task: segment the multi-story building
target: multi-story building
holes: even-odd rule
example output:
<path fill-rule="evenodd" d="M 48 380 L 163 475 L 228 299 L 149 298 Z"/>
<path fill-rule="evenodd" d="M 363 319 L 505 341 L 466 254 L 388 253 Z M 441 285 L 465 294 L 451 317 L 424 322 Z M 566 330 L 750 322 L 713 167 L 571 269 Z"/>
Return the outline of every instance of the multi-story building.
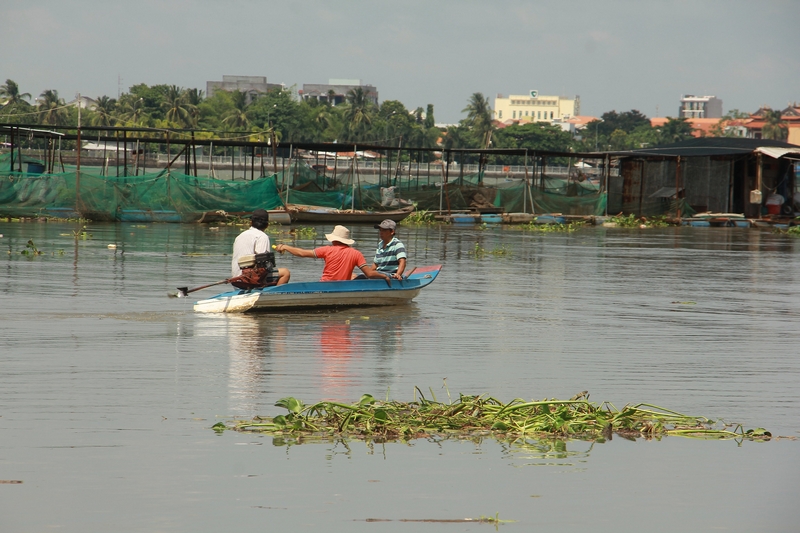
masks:
<path fill-rule="evenodd" d="M 721 118 L 723 114 L 722 111 L 722 100 L 714 96 L 703 96 L 685 95 L 681 98 L 679 112 L 679 117 L 690 119 L 701 118 Z"/>
<path fill-rule="evenodd" d="M 238 90 L 245 93 L 247 96 L 246 101 L 250 103 L 261 94 L 265 94 L 270 90 L 283 88 L 282 84 L 273 84 L 267 83 L 267 78 L 263 76 L 233 76 L 223 75 L 223 81 L 207 81 L 206 96 L 211 98 L 215 91 L 223 90 L 232 92 Z"/>
<path fill-rule="evenodd" d="M 561 96 L 551 96 L 539 95 L 537 91 L 532 90 L 526 95 L 510 95 L 506 98 L 499 94 L 496 98 L 493 112 L 495 120 L 502 122 L 512 121 L 527 122 L 548 122 L 559 121 L 580 115 L 580 99 L 578 95 L 573 98 Z"/>
<path fill-rule="evenodd" d="M 333 105 L 337 105 L 345 102 L 349 91 L 357 88 L 361 88 L 365 94 L 368 101 L 376 105 L 378 104 L 378 91 L 373 85 L 363 85 L 360 79 L 329 79 L 329 84 L 303 84 L 302 90 L 298 91 L 300 98 L 307 100 L 314 99 L 321 102 L 329 102 Z"/>

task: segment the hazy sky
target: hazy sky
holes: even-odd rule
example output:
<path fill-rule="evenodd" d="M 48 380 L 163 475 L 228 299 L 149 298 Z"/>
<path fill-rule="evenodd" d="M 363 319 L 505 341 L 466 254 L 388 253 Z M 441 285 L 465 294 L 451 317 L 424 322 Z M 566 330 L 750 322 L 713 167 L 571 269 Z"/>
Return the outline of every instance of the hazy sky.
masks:
<path fill-rule="evenodd" d="M 91 97 L 117 95 L 136 83 L 168 84 L 205 89 L 207 80 L 221 80 L 223 74 L 266 76 L 269 82 L 302 88 L 303 83 L 327 83 L 330 78 L 354 78 L 378 88 L 380 100 L 397 99 L 410 109 L 434 103 L 436 122 L 457 123 L 471 93 L 481 92 L 493 102 L 496 94 L 524 94 L 534 88 L 544 95 L 581 96 L 582 114 L 598 116 L 606 111 L 637 109 L 649 116 L 675 116 L 682 94 L 715 95 L 723 100 L 724 113 L 734 108 L 754 112 L 761 104 L 783 109 L 789 102 L 800 101 L 800 0 L 607 0 L 581 1 L 467 0 L 323 1 L 277 2 L 261 0 L 142 0 L 123 2 L 112 0 L 2 0 L 0 31 L 0 83 L 10 77 L 35 98 L 45 89 L 54 89 L 68 101 L 78 92 Z"/>

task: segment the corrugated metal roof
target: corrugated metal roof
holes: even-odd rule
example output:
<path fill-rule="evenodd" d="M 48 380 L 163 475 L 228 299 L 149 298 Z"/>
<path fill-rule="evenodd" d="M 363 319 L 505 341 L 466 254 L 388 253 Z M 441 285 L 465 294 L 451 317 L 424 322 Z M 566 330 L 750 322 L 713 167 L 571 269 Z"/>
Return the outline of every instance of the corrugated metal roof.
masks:
<path fill-rule="evenodd" d="M 749 154 L 757 151 L 761 148 L 773 148 L 786 150 L 784 154 L 789 153 L 800 154 L 800 146 L 791 144 L 781 141 L 760 139 L 717 137 L 701 137 L 672 144 L 648 148 L 614 152 L 607 152 L 612 155 L 619 156 L 645 157 L 649 156 L 682 157 L 693 157 Z M 761 152 L 770 155 L 765 149 Z"/>

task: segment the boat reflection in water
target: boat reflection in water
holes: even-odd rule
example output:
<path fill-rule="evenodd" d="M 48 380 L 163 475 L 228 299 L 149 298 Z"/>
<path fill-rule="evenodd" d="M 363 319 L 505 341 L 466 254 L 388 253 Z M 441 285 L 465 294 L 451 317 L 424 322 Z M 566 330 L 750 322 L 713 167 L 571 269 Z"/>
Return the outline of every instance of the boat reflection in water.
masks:
<path fill-rule="evenodd" d="M 276 314 L 205 314 L 195 326 L 195 335 L 227 338 L 229 383 L 229 415 L 247 417 L 279 414 L 274 402 L 283 397 L 293 396 L 307 404 L 323 400 L 347 402 L 357 401 L 364 392 L 381 397 L 393 386 L 399 369 L 398 360 L 402 356 L 404 328 L 431 327 L 427 320 L 421 318 L 415 305 L 411 304 L 398 313 L 398 308 L 364 308 L 322 313 L 314 312 Z M 299 387 L 297 376 L 304 376 Z"/>

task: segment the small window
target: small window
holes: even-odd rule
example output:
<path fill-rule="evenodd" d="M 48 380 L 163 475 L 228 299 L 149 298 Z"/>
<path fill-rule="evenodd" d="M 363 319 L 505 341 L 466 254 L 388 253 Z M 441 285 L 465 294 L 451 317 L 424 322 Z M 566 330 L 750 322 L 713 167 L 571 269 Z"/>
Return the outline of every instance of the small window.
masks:
<path fill-rule="evenodd" d="M 550 119 L 552 120 L 554 117 L 554 112 L 551 111 L 550 114 Z"/>
<path fill-rule="evenodd" d="M 513 111 L 512 114 L 512 118 L 514 118 L 515 120 L 516 116 L 516 111 Z"/>
<path fill-rule="evenodd" d="M 499 118 L 502 119 L 502 110 L 499 110 L 498 115 Z"/>

